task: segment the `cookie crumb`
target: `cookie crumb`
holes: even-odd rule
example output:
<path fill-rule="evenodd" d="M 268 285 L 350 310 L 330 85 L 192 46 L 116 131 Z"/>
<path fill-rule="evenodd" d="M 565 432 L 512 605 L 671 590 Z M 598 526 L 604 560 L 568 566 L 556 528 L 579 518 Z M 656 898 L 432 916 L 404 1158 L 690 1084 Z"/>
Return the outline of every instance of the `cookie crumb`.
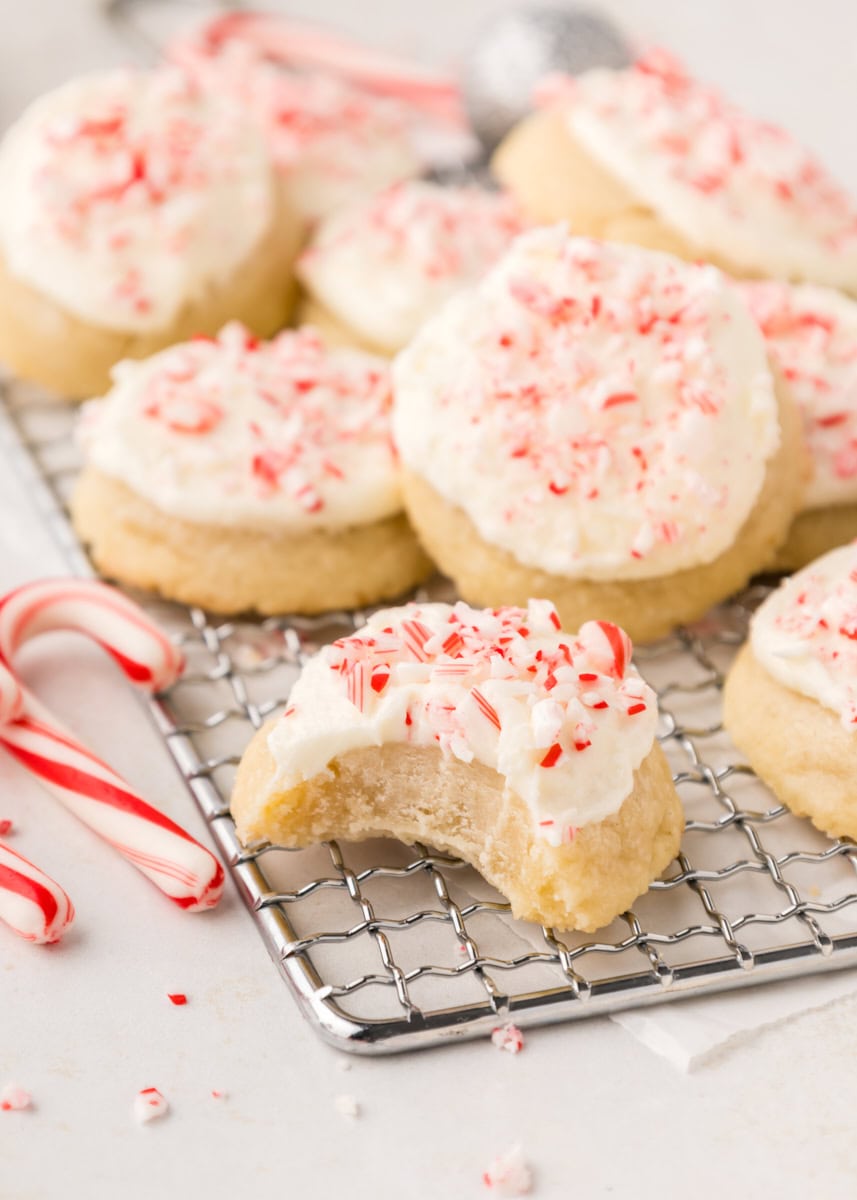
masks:
<path fill-rule="evenodd" d="M 524 1048 L 524 1037 L 522 1031 L 515 1025 L 510 1022 L 500 1027 L 496 1027 L 491 1033 L 491 1042 L 496 1048 L 514 1055 L 518 1054 Z"/>
<path fill-rule="evenodd" d="M 22 1111 L 32 1108 L 32 1097 L 30 1093 L 18 1085 L 8 1084 L 0 1092 L 0 1111 Z"/>
<path fill-rule="evenodd" d="M 343 1116 L 348 1118 L 355 1119 L 360 1115 L 360 1107 L 355 1097 L 349 1094 L 340 1094 L 335 1097 L 334 1104 L 337 1111 Z"/>
<path fill-rule="evenodd" d="M 135 1096 L 133 1106 L 133 1114 L 138 1123 L 145 1123 L 164 1116 L 169 1110 L 169 1105 L 165 1097 L 155 1087 L 149 1087 L 142 1090 Z"/>
<path fill-rule="evenodd" d="M 531 1194 L 532 1186 L 532 1174 L 529 1166 L 524 1158 L 521 1144 L 516 1144 L 506 1153 L 497 1157 L 483 1174 L 482 1179 L 484 1186 L 498 1196 L 505 1197 L 514 1197 Z"/>

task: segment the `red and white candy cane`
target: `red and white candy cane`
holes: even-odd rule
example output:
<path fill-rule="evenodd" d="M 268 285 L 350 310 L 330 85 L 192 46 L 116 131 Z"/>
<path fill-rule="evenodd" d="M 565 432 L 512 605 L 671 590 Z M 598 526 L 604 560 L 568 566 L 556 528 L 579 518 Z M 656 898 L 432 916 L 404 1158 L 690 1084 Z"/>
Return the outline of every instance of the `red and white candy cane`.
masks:
<path fill-rule="evenodd" d="M 0 919 L 21 937 L 38 944 L 55 943 L 73 921 L 74 909 L 70 899 L 62 887 L 34 864 L 0 841 Z M 24 708 L 24 693 L 17 680 L 5 666 L 0 663 L 0 727 L 19 718 Z"/>
<path fill-rule="evenodd" d="M 199 27 L 189 37 L 174 41 L 169 52 L 174 61 L 191 66 L 200 58 L 216 54 L 225 42 L 240 41 L 252 46 L 266 59 L 294 66 L 326 70 L 376 94 L 395 98 L 428 115 L 460 127 L 467 127 L 457 84 L 451 76 L 354 43 L 311 24 L 292 20 L 276 14 L 233 11 L 217 17 Z"/>
<path fill-rule="evenodd" d="M 154 693 L 176 680 L 184 665 L 180 652 L 134 603 L 102 583 L 82 580 L 48 580 L 23 586 L 0 600 L 0 662 L 7 670 L 0 670 L 0 745 L 42 781 L 75 815 L 113 846 L 180 907 L 196 912 L 214 906 L 220 898 L 225 875 L 218 859 L 169 818 L 142 799 L 117 773 L 80 743 L 26 689 L 16 702 L 11 664 L 16 651 L 29 639 L 44 632 L 64 630 L 84 633 L 104 648 L 115 660 L 129 679 Z"/>
<path fill-rule="evenodd" d="M 74 909 L 71 900 L 63 888 L 31 862 L 20 855 L 4 843 L 0 841 L 0 919 L 21 937 L 38 944 L 56 943 L 73 921 Z"/>

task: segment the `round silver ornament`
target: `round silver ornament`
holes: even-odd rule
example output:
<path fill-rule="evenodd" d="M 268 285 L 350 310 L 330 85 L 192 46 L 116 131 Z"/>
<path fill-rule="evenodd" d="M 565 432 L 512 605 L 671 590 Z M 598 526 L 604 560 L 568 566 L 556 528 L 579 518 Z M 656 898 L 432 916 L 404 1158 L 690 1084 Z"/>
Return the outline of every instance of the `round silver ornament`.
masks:
<path fill-rule="evenodd" d="M 622 68 L 632 61 L 632 53 L 626 39 L 604 16 L 583 8 L 554 6 L 535 6 L 511 10 L 484 27 L 464 59 L 462 75 L 462 91 L 466 108 L 475 132 L 486 151 L 492 150 L 511 128 L 531 110 L 533 90 L 544 77 L 553 72 L 577 74 L 596 66 Z"/>

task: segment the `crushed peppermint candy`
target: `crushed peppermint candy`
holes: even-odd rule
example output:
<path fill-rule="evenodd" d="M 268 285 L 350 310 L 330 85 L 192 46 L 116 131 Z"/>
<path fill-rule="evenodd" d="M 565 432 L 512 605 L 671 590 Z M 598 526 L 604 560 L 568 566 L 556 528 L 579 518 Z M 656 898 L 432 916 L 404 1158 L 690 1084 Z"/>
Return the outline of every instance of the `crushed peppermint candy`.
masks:
<path fill-rule="evenodd" d="M 524 1036 L 521 1030 L 515 1025 L 510 1022 L 493 1030 L 491 1036 L 491 1042 L 498 1049 L 516 1056 L 524 1047 Z"/>
<path fill-rule="evenodd" d="M 0 1111 L 24 1111 L 32 1108 L 32 1096 L 26 1089 L 14 1084 L 6 1084 L 0 1091 Z"/>
<path fill-rule="evenodd" d="M 734 287 L 714 267 L 696 265 L 640 248 L 573 237 L 559 226 L 525 232 L 477 287 L 459 294 L 428 322 L 394 362 L 394 437 L 404 465 L 468 515 L 482 539 L 511 553 L 520 562 L 571 579 L 653 578 L 711 561 L 728 548 L 754 507 L 780 440 L 777 401 L 763 338 Z"/>
<path fill-rule="evenodd" d="M 398 474 L 388 423 L 391 399 L 388 363 L 358 350 L 327 350 L 315 330 L 286 331 L 264 344 L 237 323 L 230 323 L 215 338 L 196 338 L 140 362 L 125 362 L 116 369 L 114 387 L 107 397 L 86 406 L 78 435 L 88 460 L 107 474 L 120 477 L 159 508 L 188 519 L 225 524 L 341 527 L 384 518 L 400 509 Z"/>
<path fill-rule="evenodd" d="M 421 165 L 412 147 L 412 111 L 396 99 L 371 93 L 332 73 L 290 69 L 268 61 L 258 48 L 236 40 L 224 39 L 213 45 L 182 48 L 182 64 L 203 90 L 235 99 L 262 132 L 277 168 L 288 179 L 301 185 L 293 196 L 304 216 L 316 218 L 334 210 L 356 195 L 366 195 L 397 180 L 418 174 Z"/>
<path fill-rule="evenodd" d="M 218 1089 L 211 1089 L 210 1095 L 213 1100 L 219 1101 L 228 1099 L 228 1092 Z"/>
<path fill-rule="evenodd" d="M 424 320 L 460 288 L 475 282 L 492 266 L 526 225 L 514 201 L 501 193 L 473 186 L 449 187 L 423 180 L 397 183 L 362 203 L 335 212 L 321 225 L 297 264 L 298 276 L 315 299 L 374 344 L 398 350 L 410 340 Z M 366 279 L 373 280 L 373 304 L 365 304 Z"/>
<path fill-rule="evenodd" d="M 185 1006 L 188 1002 L 188 998 L 186 994 L 182 993 L 168 993 L 168 998 L 174 1006 Z"/>
<path fill-rule="evenodd" d="M 170 67 L 146 71 L 118 70 L 83 76 L 40 98 L 25 112 L 0 149 L 5 199 L 0 211 L 0 245 L 15 273 L 76 314 L 112 330 L 164 329 L 187 302 L 230 275 L 249 256 L 274 218 L 270 162 L 262 139 L 247 116 L 220 97 L 204 95 L 186 74 Z"/>
<path fill-rule="evenodd" d="M 355 1119 L 359 1117 L 361 1113 L 361 1108 L 358 1102 L 354 1096 L 350 1094 L 338 1094 L 334 1100 L 334 1107 L 339 1114 L 350 1119 Z"/>
<path fill-rule="evenodd" d="M 483 1172 L 482 1179 L 485 1188 L 491 1190 L 494 1195 L 504 1197 L 513 1197 L 531 1194 L 533 1183 L 532 1172 L 525 1158 L 520 1144 L 516 1144 L 510 1150 L 494 1159 L 488 1169 Z"/>
<path fill-rule="evenodd" d="M 157 1088 L 147 1087 L 138 1092 L 134 1099 L 133 1106 L 133 1116 L 138 1123 L 143 1124 L 165 1116 L 169 1110 L 169 1103 Z"/>
<path fill-rule="evenodd" d="M 13 829 L 13 820 L 5 818 L 0 820 L 0 836 L 7 836 Z"/>
<path fill-rule="evenodd" d="M 742 274 L 807 280 L 847 289 L 857 285 L 857 206 L 814 155 L 780 127 L 742 112 L 713 88 L 694 79 L 679 60 L 660 49 L 644 56 L 626 71 L 595 70 L 553 86 L 547 100 L 564 110 L 574 138 L 667 224 L 678 231 L 702 257 L 716 256 Z"/>
<path fill-rule="evenodd" d="M 739 285 L 763 333 L 771 355 L 801 411 L 805 437 L 812 463 L 812 474 L 803 499 L 804 509 L 857 501 L 857 302 L 839 292 L 812 285 L 791 285 L 769 280 Z"/>
<path fill-rule="evenodd" d="M 816 700 L 839 715 L 843 727 L 857 735 L 857 541 L 826 554 L 784 581 L 762 604 L 752 618 L 750 639 L 754 656 L 770 675 L 790 689 Z"/>
<path fill-rule="evenodd" d="M 532 599 L 527 608 L 474 609 L 466 604 L 416 604 L 375 612 L 366 626 L 326 647 L 306 665 L 291 694 L 288 708 L 270 735 L 270 746 L 287 779 L 306 779 L 323 770 L 339 750 L 391 741 L 433 748 L 464 763 L 480 761 L 504 775 L 509 786 L 533 811 L 534 835 L 556 846 L 574 839 L 581 825 L 615 812 L 632 789 L 633 773 L 653 746 L 657 720 L 656 697 L 631 665 L 631 643 L 624 631 L 608 622 L 586 622 L 577 634 L 564 634 L 552 602 Z"/>

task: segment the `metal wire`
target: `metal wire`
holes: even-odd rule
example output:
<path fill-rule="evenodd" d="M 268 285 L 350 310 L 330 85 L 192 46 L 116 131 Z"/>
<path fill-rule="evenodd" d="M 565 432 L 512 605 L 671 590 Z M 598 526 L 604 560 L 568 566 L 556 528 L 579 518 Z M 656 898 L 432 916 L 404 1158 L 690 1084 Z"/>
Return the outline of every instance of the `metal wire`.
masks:
<path fill-rule="evenodd" d="M 857 964 L 857 846 L 830 840 L 783 809 L 745 766 L 720 727 L 720 695 L 724 674 L 745 633 L 748 615 L 768 590 L 760 583 L 697 625 L 637 654 L 638 665 L 660 696 L 661 735 L 689 820 L 677 861 L 636 905 L 593 938 L 515 922 L 505 901 L 464 864 L 419 844 L 409 848 L 384 840 L 295 851 L 267 844 L 242 847 L 227 809 L 232 774 L 250 734 L 282 707 L 303 661 L 321 644 L 355 630 L 364 614 L 340 612 L 321 617 L 231 621 L 134 594 L 184 645 L 189 668 L 181 681 L 149 705 L 155 721 L 235 880 L 273 959 L 314 1028 L 341 1048 L 373 1054 L 430 1045 L 483 1033 L 510 1016 L 523 1025 L 567 1020 L 682 996 Z M 41 399 L 16 383 L 0 390 L 0 437 L 61 544 L 74 571 L 92 570 L 69 525 L 64 508 L 78 467 L 71 434 L 73 409 Z"/>

